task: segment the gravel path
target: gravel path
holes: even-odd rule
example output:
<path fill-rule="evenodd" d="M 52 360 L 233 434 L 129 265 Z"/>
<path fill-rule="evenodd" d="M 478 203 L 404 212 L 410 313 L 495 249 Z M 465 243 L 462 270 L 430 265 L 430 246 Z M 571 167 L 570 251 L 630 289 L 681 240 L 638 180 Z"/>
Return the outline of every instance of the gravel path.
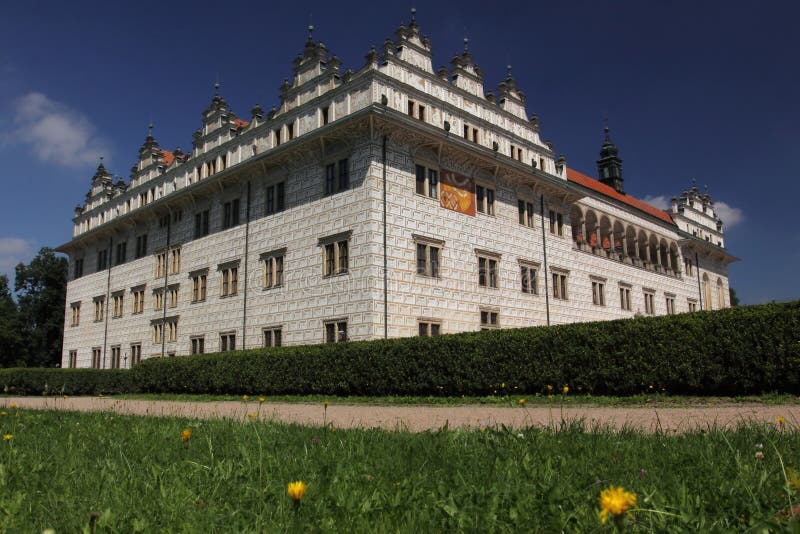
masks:
<path fill-rule="evenodd" d="M 492 426 L 503 426 L 519 429 L 535 426 L 559 425 L 562 417 L 562 412 L 557 404 L 552 408 L 537 406 L 526 407 L 462 406 L 386 406 L 329 404 L 325 421 L 337 428 L 379 428 L 417 432 L 442 428 L 480 428 Z M 323 425 L 324 410 L 322 404 L 280 403 L 264 403 L 260 409 L 257 400 L 252 400 L 247 404 L 235 401 L 199 402 L 135 400 L 95 397 L 62 398 L 58 397 L 14 397 L 0 399 L 0 405 L 8 407 L 14 402 L 21 408 L 77 411 L 112 412 L 124 414 L 195 419 L 227 418 L 247 420 L 257 414 L 258 419 L 318 426 Z M 746 421 L 760 421 L 775 424 L 778 417 L 783 417 L 787 428 L 800 428 L 800 405 L 729 404 L 725 405 L 654 408 L 641 407 L 570 406 L 563 409 L 563 418 L 568 421 L 583 420 L 588 426 L 601 425 L 619 429 L 624 427 L 652 432 L 658 430 L 676 432 L 709 427 L 730 427 Z"/>

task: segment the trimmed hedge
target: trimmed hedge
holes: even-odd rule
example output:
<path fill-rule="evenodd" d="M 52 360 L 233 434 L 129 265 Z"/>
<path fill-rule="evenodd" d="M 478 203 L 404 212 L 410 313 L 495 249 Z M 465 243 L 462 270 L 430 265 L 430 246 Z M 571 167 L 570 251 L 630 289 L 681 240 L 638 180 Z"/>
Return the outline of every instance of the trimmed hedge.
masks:
<path fill-rule="evenodd" d="M 0 387 L 4 393 L 15 395 L 87 395 L 131 393 L 138 390 L 133 381 L 133 375 L 127 370 L 68 369 L 30 368 L 11 368 L 9 369 L 0 369 Z"/>
<path fill-rule="evenodd" d="M 572 389 L 595 394 L 629 395 L 649 390 L 649 386 L 671 393 L 701 395 L 738 395 L 769 392 L 800 393 L 800 301 L 679 315 L 447 335 L 430 338 L 419 337 L 328 345 L 315 345 L 253 350 L 211 355 L 145 360 L 131 371 L 138 389 L 143 392 L 231 394 L 253 393 L 274 394 L 383 395 L 483 395 L 492 393 L 505 383 L 507 390 L 527 394 L 543 391 L 546 386 L 569 384 Z"/>
<path fill-rule="evenodd" d="M 21 368 L 0 370 L 0 388 L 10 395 L 52 394 L 86 395 L 146 392 L 157 393 L 240 394 L 308 394 L 380 396 L 385 395 L 484 395 L 502 391 L 526 394 L 542 392 L 548 384 L 558 387 L 567 383 L 573 391 L 596 394 L 630 395 L 653 389 L 675 394 L 730 396 L 774 392 L 800 394 L 800 301 L 679 315 L 447 335 L 429 338 L 419 337 L 328 345 L 315 345 L 261 349 L 209 355 L 145 360 L 131 370 L 61 369 Z"/>

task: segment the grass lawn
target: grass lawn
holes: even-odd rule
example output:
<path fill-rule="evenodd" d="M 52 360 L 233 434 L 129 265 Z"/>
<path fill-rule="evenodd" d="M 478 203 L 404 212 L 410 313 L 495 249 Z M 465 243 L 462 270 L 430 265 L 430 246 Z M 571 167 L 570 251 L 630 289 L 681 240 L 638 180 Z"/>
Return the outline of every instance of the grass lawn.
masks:
<path fill-rule="evenodd" d="M 743 426 L 734 431 L 708 431 L 674 435 L 615 432 L 572 424 L 560 430 L 445 430 L 416 434 L 375 430 L 335 430 L 258 422 L 205 421 L 62 412 L 11 410 L 0 416 L 0 433 L 14 436 L 0 442 L 0 531 L 36 533 L 51 527 L 57 532 L 89 532 L 90 517 L 96 512 L 95 532 L 263 532 L 292 531 L 355 532 L 511 532 L 515 531 L 570 532 L 612 531 L 616 522 L 600 523 L 598 496 L 608 485 L 619 485 L 637 495 L 637 508 L 623 519 L 627 531 L 690 532 L 740 532 L 759 527 L 785 528 L 784 513 L 800 499 L 800 491 L 784 468 L 800 468 L 800 435 L 773 425 Z M 287 496 L 287 483 L 302 479 L 309 487 L 298 506 Z M 185 427 L 192 433 L 187 442 L 180 437 Z"/>

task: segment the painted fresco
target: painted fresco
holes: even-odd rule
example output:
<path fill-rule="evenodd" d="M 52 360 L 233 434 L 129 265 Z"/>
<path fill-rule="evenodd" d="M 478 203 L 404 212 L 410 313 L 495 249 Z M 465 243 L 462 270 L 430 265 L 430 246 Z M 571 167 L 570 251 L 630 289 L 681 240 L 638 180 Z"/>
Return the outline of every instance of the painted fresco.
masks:
<path fill-rule="evenodd" d="M 441 206 L 448 209 L 472 216 L 476 216 L 476 208 L 474 192 L 474 183 L 472 179 L 451 171 L 442 169 L 441 173 L 440 190 Z"/>

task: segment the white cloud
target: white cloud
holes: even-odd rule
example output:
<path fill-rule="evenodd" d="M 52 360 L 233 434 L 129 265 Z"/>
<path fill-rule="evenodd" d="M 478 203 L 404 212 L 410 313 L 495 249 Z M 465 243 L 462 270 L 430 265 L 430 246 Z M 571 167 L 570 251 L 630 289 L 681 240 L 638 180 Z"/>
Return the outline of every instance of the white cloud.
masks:
<path fill-rule="evenodd" d="M 19 263 L 29 261 L 35 254 L 34 245 L 32 241 L 25 239 L 9 237 L 0 237 L 0 274 L 8 274 L 10 279 L 13 280 L 14 267 Z"/>
<path fill-rule="evenodd" d="M 70 167 L 78 167 L 96 164 L 101 155 L 108 156 L 109 151 L 105 142 L 96 134 L 96 130 L 86 115 L 75 109 L 51 99 L 39 92 L 31 92 L 19 98 L 15 103 L 14 120 L 16 130 L 6 137 L 6 142 L 26 144 L 40 160 Z"/>
<path fill-rule="evenodd" d="M 647 195 L 642 200 L 647 203 L 657 208 L 664 210 L 668 209 L 671 205 L 671 199 L 664 195 L 655 196 Z"/>
<path fill-rule="evenodd" d="M 714 201 L 714 209 L 719 218 L 723 221 L 724 227 L 725 229 L 729 229 L 741 222 L 744 218 L 743 211 L 739 208 L 733 207 L 722 201 Z"/>

